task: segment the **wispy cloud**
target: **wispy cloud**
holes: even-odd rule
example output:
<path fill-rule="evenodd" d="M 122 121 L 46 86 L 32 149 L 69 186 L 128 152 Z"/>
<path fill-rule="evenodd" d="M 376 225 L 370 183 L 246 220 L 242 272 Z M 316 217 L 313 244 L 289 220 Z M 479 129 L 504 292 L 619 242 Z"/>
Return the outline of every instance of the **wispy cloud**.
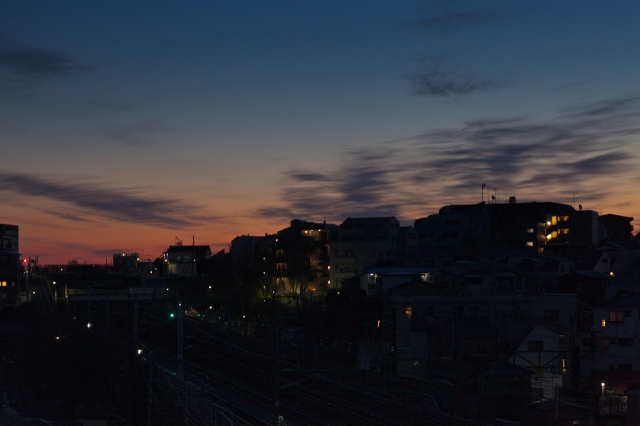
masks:
<path fill-rule="evenodd" d="M 606 191 L 599 191 L 605 180 L 639 180 L 640 176 L 629 172 L 638 159 L 638 151 L 633 149 L 640 134 L 640 96 L 625 96 L 574 108 L 570 111 L 560 111 L 554 118 L 514 117 L 470 121 L 458 127 L 425 133 L 404 141 L 376 145 L 366 148 L 339 153 L 336 166 L 329 172 L 319 173 L 314 170 L 291 170 L 285 174 L 280 208 L 259 210 L 257 214 L 267 216 L 280 214 L 284 217 L 303 217 L 338 220 L 349 215 L 409 215 L 417 211 L 430 211 L 448 202 L 471 202 L 481 182 L 535 199 L 547 199 L 577 191 L 583 200 L 593 200 L 613 194 L 616 184 Z"/>
<path fill-rule="evenodd" d="M 14 196 L 40 198 L 63 203 L 73 210 L 73 213 L 60 214 L 58 208 L 49 212 L 65 219 L 77 221 L 90 220 L 94 217 L 124 222 L 157 226 L 186 226 L 205 219 L 198 206 L 190 205 L 175 199 L 166 198 L 145 194 L 143 190 L 125 189 L 114 189 L 101 184 L 79 183 L 75 180 L 67 181 L 55 180 L 39 176 L 0 171 L 0 193 L 7 193 Z"/>
<path fill-rule="evenodd" d="M 88 69 L 87 67 L 80 64 L 71 57 L 58 52 L 43 49 L 25 48 L 18 49 L 14 48 L 4 50 L 0 48 L 0 66 L 6 74 L 18 77 L 39 78 L 49 78 L 74 72 Z"/>
<path fill-rule="evenodd" d="M 480 77 L 470 70 L 468 66 L 463 63 L 455 63 L 451 56 L 443 55 L 426 55 L 418 61 L 414 70 L 408 77 L 413 84 L 414 94 L 418 95 L 436 97 L 447 97 L 471 94 L 472 93 L 496 89 L 505 86 L 505 83 L 500 83 L 490 79 Z"/>
<path fill-rule="evenodd" d="M 413 27 L 419 29 L 419 34 L 428 35 L 429 47 L 426 54 L 414 61 L 413 69 L 407 77 L 412 82 L 414 95 L 434 97 L 447 97 L 461 96 L 484 91 L 493 90 L 506 86 L 506 83 L 493 78 L 486 77 L 470 66 L 471 61 L 455 59 L 461 56 L 460 52 L 454 54 L 450 48 L 438 48 L 440 42 L 439 37 L 459 32 L 465 29 L 473 30 L 477 26 L 493 21 L 497 18 L 498 14 L 496 8 L 486 2 L 464 2 L 453 0 L 431 0 L 425 2 L 422 17 L 415 20 Z"/>
<path fill-rule="evenodd" d="M 44 49 L 25 46 L 0 39 L 0 95 L 7 96 L 15 96 L 31 82 L 47 80 L 64 76 L 73 73 L 89 70 L 90 68 L 71 56 L 64 53 L 48 49 Z"/>
<path fill-rule="evenodd" d="M 425 16 L 417 20 L 416 23 L 420 28 L 434 34 L 445 35 L 451 30 L 458 30 L 461 28 L 473 26 L 494 20 L 496 17 L 496 11 L 479 2 L 472 3 L 468 2 L 462 3 L 458 1 L 450 0 L 435 0 L 426 2 L 425 9 Z"/>

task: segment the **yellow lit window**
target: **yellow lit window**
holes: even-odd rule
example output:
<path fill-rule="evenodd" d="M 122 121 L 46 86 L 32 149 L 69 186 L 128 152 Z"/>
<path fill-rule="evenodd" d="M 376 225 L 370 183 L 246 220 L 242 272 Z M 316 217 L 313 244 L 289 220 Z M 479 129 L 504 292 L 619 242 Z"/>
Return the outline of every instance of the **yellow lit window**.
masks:
<path fill-rule="evenodd" d="M 601 324 L 602 327 L 606 327 L 606 320 L 604 319 L 602 319 Z"/>

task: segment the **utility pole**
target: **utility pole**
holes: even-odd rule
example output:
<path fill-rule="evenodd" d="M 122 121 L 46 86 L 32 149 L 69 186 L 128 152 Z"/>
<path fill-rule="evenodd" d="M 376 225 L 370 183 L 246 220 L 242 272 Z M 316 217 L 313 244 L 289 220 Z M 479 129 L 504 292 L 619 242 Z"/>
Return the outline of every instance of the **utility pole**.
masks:
<path fill-rule="evenodd" d="M 106 319 L 105 317 L 106 323 L 106 328 L 108 331 L 109 327 L 109 290 L 107 287 L 105 297 L 105 313 Z"/>
<path fill-rule="evenodd" d="M 148 385 L 148 389 L 147 422 L 147 426 L 152 426 L 152 414 L 153 392 L 153 356 L 154 356 L 153 352 L 149 352 L 147 359 L 149 364 Z"/>
<path fill-rule="evenodd" d="M 277 322 L 275 330 L 275 336 L 274 359 L 274 405 L 275 411 L 274 422 L 274 426 L 279 426 L 280 424 L 279 392 L 279 349 L 280 343 L 281 321 L 279 305 L 275 308 L 278 310 L 277 315 Z M 277 304 L 277 298 L 276 301 Z"/>
<path fill-rule="evenodd" d="M 138 332 L 139 328 L 138 319 L 138 294 L 136 291 L 134 294 L 134 309 L 133 313 L 134 319 L 134 340 L 137 351 L 139 344 L 139 339 Z"/>
<path fill-rule="evenodd" d="M 182 382 L 184 378 L 184 360 L 183 353 L 184 347 L 183 342 L 184 338 L 183 331 L 183 320 L 184 310 L 182 306 L 182 302 L 179 297 L 177 300 L 177 314 L 178 336 L 178 379 Z"/>

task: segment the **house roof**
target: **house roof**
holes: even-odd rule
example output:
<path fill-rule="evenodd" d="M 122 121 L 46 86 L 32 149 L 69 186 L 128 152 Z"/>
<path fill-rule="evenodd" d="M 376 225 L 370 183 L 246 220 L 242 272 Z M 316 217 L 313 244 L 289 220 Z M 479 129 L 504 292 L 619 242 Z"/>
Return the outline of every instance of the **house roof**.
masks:
<path fill-rule="evenodd" d="M 514 348 L 510 356 L 512 356 L 523 343 L 528 340 L 529 335 L 538 327 L 541 327 L 556 334 L 561 335 L 566 335 L 568 330 L 564 327 L 538 319 L 534 319 L 516 341 L 517 343 Z"/>
<path fill-rule="evenodd" d="M 590 278 L 598 279 L 602 279 L 608 277 L 608 275 L 600 272 L 589 270 L 577 270 L 573 273 L 575 274 Z"/>
<path fill-rule="evenodd" d="M 618 299 L 609 302 L 603 305 L 603 307 L 640 307 L 640 293 L 636 292 L 622 297 Z"/>
<path fill-rule="evenodd" d="M 601 258 L 605 255 L 606 251 L 596 250 L 591 250 L 581 255 L 575 262 L 576 269 L 585 270 L 593 270 L 597 265 Z"/>

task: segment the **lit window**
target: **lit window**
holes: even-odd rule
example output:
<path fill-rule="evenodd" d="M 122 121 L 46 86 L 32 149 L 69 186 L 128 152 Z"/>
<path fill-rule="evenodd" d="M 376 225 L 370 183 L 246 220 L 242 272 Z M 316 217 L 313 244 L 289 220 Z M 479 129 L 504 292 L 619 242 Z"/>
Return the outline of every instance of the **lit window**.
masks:
<path fill-rule="evenodd" d="M 405 317 L 407 320 L 411 320 L 412 314 L 412 309 L 411 307 L 407 307 L 405 310 Z"/>
<path fill-rule="evenodd" d="M 602 319 L 601 324 L 602 327 L 606 327 L 606 320 L 604 319 Z"/>
<path fill-rule="evenodd" d="M 531 247 L 533 246 L 533 242 L 529 241 L 527 243 L 526 241 L 526 245 L 527 247 Z"/>

